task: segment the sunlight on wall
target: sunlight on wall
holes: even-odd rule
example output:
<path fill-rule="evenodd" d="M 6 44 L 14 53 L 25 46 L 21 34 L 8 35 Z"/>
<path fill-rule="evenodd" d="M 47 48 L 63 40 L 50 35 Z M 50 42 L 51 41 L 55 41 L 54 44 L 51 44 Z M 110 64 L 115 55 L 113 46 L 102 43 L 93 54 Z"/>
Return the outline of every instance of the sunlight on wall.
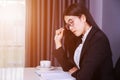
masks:
<path fill-rule="evenodd" d="M 25 0 L 0 0 L 0 67 L 18 66 L 24 66 L 24 62 L 25 46 Z"/>

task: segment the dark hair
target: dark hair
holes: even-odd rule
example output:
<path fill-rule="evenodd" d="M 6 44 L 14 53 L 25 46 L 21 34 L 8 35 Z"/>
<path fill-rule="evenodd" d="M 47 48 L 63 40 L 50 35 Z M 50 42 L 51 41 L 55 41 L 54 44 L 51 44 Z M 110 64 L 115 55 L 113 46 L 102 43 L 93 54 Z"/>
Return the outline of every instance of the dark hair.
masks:
<path fill-rule="evenodd" d="M 86 20 L 89 25 L 92 26 L 97 26 L 97 25 L 94 20 L 89 11 L 83 3 L 75 3 L 71 5 L 70 5 L 65 11 L 63 15 L 64 16 L 68 15 L 68 16 L 72 15 L 70 16 L 81 16 L 83 14 L 86 16 Z"/>

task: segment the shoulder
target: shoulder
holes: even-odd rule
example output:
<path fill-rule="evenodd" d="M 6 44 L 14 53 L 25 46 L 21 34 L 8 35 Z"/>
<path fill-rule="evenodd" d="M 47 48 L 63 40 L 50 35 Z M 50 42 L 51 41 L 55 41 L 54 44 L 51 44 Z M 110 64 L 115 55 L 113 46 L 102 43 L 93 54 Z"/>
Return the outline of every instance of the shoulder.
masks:
<path fill-rule="evenodd" d="M 90 48 L 91 45 L 91 47 L 95 47 L 100 48 L 101 47 L 102 48 L 106 48 L 110 49 L 110 44 L 108 38 L 104 32 L 100 29 L 96 27 L 93 27 L 89 33 L 86 40 L 86 44 L 88 44 Z"/>
<path fill-rule="evenodd" d="M 93 41 L 100 41 L 109 42 L 108 38 L 104 32 L 100 29 L 97 27 L 93 27 L 91 30 L 90 34 L 92 38 Z"/>

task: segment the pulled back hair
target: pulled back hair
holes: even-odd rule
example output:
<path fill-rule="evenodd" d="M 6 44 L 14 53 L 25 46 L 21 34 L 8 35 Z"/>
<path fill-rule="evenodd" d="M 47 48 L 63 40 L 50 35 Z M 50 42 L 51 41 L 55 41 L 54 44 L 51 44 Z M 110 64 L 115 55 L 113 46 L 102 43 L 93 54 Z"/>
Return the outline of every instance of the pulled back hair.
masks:
<path fill-rule="evenodd" d="M 64 16 L 81 16 L 83 13 L 86 17 L 86 22 L 91 26 L 97 26 L 97 25 L 94 20 L 89 11 L 83 3 L 75 3 L 71 5 L 64 11 L 63 17 Z"/>

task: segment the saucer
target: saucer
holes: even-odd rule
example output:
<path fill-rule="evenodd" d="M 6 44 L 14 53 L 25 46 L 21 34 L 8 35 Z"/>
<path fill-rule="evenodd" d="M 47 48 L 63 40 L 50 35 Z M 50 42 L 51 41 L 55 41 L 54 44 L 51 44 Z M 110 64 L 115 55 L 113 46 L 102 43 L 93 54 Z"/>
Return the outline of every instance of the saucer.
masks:
<path fill-rule="evenodd" d="M 56 68 L 52 66 L 48 68 L 45 68 L 38 66 L 37 65 L 36 69 L 44 71 L 54 70 Z"/>

